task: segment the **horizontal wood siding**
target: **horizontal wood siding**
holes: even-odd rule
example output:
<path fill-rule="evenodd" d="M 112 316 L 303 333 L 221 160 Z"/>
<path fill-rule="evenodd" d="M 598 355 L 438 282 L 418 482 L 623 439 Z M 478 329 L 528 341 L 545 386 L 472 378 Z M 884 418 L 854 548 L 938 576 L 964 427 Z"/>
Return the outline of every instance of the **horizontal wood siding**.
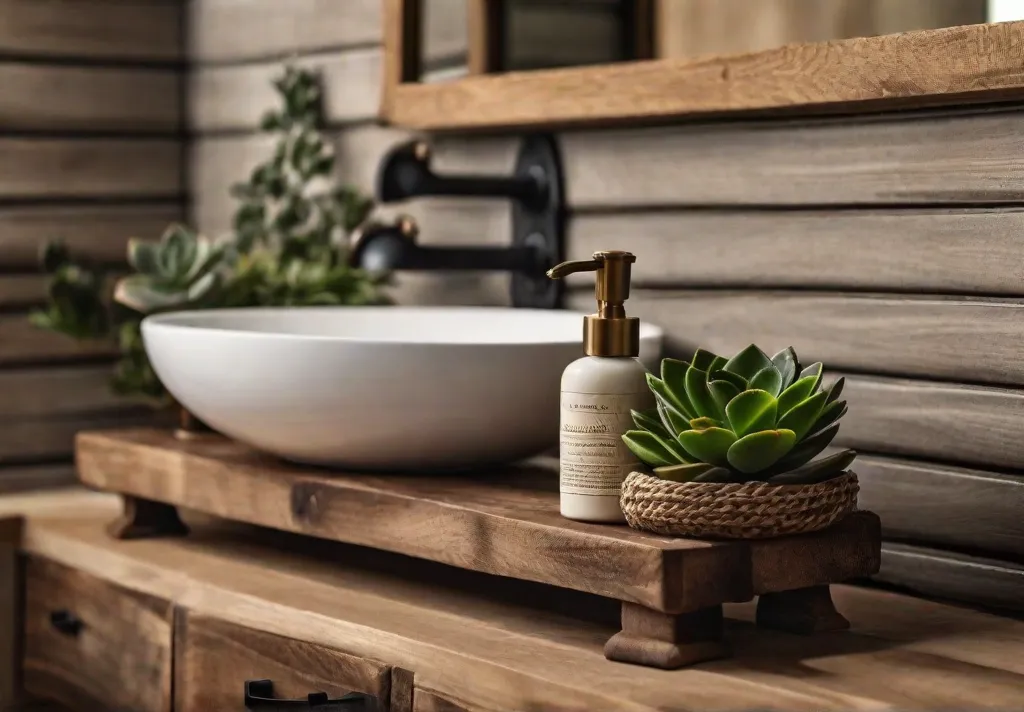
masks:
<path fill-rule="evenodd" d="M 115 348 L 110 343 L 82 343 L 31 326 L 28 311 L 45 301 L 48 277 L 40 272 L 39 257 L 44 243 L 61 238 L 76 257 L 120 267 L 129 237 L 156 239 L 168 223 L 184 218 L 184 11 L 182 3 L 159 0 L 0 0 L 0 301 L 0 492 L 68 482 L 74 435 L 79 429 L 149 421 L 150 410 L 113 394 L 109 385 Z"/>

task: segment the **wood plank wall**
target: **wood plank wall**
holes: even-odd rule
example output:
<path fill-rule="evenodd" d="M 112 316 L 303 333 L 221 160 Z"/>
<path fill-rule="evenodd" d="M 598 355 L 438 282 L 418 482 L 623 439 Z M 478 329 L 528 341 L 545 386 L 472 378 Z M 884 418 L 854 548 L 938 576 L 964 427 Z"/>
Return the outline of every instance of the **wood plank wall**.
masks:
<path fill-rule="evenodd" d="M 381 126 L 377 120 L 381 89 L 381 0 L 190 0 L 187 38 L 192 69 L 189 76 L 188 108 L 191 217 L 203 231 L 213 234 L 229 229 L 234 206 L 227 192 L 231 183 L 244 179 L 253 166 L 265 159 L 273 140 L 256 132 L 261 113 L 274 105 L 275 97 L 270 81 L 282 69 L 282 61 L 291 58 L 322 73 L 328 129 L 338 151 L 338 176 L 373 195 L 375 173 L 381 156 L 392 146 L 411 137 L 410 133 Z M 383 218 L 406 212 L 420 220 L 422 244 L 500 244 L 508 241 L 510 213 L 504 202 L 445 198 L 384 207 L 378 212 Z M 401 274 L 393 293 L 400 303 L 463 304 L 508 304 L 508 279 L 502 275 L 467 273 L 439 274 Z M 425 65 L 429 71 L 448 72 L 466 60 L 465 0 L 430 0 L 425 25 Z M 478 168 L 478 160 L 460 161 L 458 156 L 466 146 L 455 140 L 451 156 L 438 155 L 438 169 Z M 489 154 L 490 168 L 498 172 L 512 170 L 514 151 L 503 152 Z"/>
<path fill-rule="evenodd" d="M 45 280 L 37 268 L 39 248 L 49 238 L 64 238 L 76 253 L 115 263 L 123 260 L 125 244 L 130 235 L 157 237 L 166 223 L 183 217 L 183 12 L 177 0 L 0 0 L 0 241 L 0 492 L 71 481 L 72 434 L 80 428 L 136 422 L 146 411 L 113 396 L 108 389 L 111 350 L 102 346 L 84 346 L 28 326 L 26 313 L 45 298 Z"/>

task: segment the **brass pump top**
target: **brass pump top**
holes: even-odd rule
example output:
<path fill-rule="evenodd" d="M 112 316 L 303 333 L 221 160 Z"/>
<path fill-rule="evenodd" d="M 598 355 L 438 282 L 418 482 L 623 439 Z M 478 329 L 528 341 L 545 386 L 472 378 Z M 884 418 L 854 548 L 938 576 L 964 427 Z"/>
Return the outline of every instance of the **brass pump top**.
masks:
<path fill-rule="evenodd" d="M 591 260 L 569 261 L 558 265 L 547 272 L 548 277 L 558 279 L 574 273 L 592 271 L 596 272 L 595 293 L 598 305 L 598 312 L 584 317 L 584 343 L 585 353 L 590 356 L 613 357 L 635 357 L 639 355 L 639 318 L 626 316 L 624 304 L 629 295 L 631 266 L 637 259 L 633 254 L 625 251 L 600 251 L 594 253 Z"/>

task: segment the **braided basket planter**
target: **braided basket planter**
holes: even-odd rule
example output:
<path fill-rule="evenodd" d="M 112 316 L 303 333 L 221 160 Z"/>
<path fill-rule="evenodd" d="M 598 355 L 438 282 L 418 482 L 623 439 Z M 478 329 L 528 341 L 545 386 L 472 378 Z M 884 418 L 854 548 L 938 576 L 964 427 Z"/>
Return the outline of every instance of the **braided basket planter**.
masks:
<path fill-rule="evenodd" d="M 683 483 L 664 480 L 646 473 L 632 471 L 622 485 L 621 506 L 629 525 L 636 529 L 667 535 L 701 538 L 762 539 L 811 532 L 826 528 L 856 509 L 859 486 L 856 474 L 849 472 L 822 483 L 807 485 L 773 485 L 761 482 L 739 483 Z"/>

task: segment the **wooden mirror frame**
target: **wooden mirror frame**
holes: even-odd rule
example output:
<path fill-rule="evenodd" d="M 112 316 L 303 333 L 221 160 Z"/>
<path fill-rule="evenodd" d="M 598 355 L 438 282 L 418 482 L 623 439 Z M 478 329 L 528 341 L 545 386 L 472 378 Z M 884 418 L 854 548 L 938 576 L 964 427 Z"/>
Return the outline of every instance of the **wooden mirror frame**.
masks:
<path fill-rule="evenodd" d="M 745 115 L 829 115 L 1024 99 L 1024 84 L 1019 65 L 1019 48 L 1024 42 L 1024 21 L 971 25 L 818 43 L 795 44 L 753 53 L 685 59 L 657 59 L 544 70 L 483 73 L 493 63 L 487 29 L 489 0 L 470 0 L 470 35 L 482 39 L 470 42 L 470 66 L 478 73 L 457 80 L 421 84 L 420 0 L 384 0 L 384 84 L 380 114 L 386 124 L 427 132 L 529 130 L 571 127 L 656 124 L 684 118 L 708 118 L 741 112 Z"/>

